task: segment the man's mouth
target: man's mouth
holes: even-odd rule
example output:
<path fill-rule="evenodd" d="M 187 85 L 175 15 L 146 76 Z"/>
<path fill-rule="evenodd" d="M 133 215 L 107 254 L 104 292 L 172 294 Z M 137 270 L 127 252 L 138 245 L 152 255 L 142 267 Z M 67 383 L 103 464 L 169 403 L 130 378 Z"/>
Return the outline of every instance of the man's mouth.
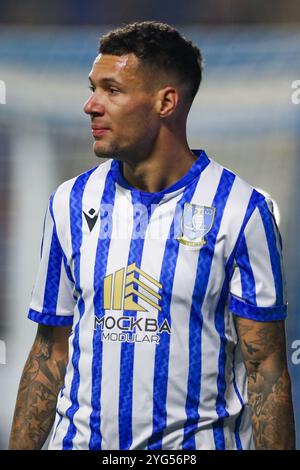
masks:
<path fill-rule="evenodd" d="M 93 136 L 95 137 L 99 137 L 103 135 L 104 134 L 109 131 L 109 128 L 102 127 L 98 126 L 92 126 L 91 128 Z"/>

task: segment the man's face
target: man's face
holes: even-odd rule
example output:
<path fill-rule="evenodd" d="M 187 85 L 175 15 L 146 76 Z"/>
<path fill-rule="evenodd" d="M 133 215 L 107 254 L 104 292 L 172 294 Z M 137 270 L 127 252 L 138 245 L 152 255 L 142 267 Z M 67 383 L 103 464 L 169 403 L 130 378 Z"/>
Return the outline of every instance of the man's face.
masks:
<path fill-rule="evenodd" d="M 94 151 L 97 156 L 110 158 L 114 156 L 119 158 L 137 155 L 149 151 L 159 127 L 159 115 L 155 110 L 155 95 L 150 85 L 147 87 L 146 74 L 140 70 L 139 60 L 133 53 L 121 56 L 107 55 L 100 54 L 94 62 L 90 76 L 92 94 L 84 106 L 84 111 L 91 116 L 92 133 L 95 140 L 94 145 Z"/>

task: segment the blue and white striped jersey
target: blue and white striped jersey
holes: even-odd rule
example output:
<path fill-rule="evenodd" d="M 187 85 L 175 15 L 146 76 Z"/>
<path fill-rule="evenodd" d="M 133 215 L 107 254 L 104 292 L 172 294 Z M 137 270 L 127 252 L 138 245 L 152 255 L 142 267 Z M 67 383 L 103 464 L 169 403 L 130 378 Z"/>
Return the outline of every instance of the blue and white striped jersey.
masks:
<path fill-rule="evenodd" d="M 212 160 L 202 150 L 194 152 L 198 157 L 187 174 L 172 186 L 158 193 L 146 193 L 130 187 L 122 175 L 122 164 L 116 160 L 110 160 L 61 185 L 51 197 L 45 220 L 39 269 L 30 304 L 29 318 L 45 325 L 73 325 L 69 340 L 69 357 L 64 386 L 58 396 L 56 417 L 49 449 L 253 449 L 252 429 L 247 401 L 247 379 L 234 323 L 234 315 L 258 321 L 284 320 L 286 313 L 280 237 L 269 201 L 244 181 Z"/>

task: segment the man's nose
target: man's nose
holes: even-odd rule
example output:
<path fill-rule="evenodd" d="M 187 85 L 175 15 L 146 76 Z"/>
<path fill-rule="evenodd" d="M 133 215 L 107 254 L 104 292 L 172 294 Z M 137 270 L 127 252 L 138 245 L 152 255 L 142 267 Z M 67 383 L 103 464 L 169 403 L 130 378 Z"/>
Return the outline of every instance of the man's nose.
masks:
<path fill-rule="evenodd" d="M 83 109 L 85 113 L 89 115 L 94 114 L 99 114 L 103 115 L 105 113 L 105 109 L 102 103 L 100 101 L 98 96 L 97 98 L 94 92 L 85 103 Z"/>

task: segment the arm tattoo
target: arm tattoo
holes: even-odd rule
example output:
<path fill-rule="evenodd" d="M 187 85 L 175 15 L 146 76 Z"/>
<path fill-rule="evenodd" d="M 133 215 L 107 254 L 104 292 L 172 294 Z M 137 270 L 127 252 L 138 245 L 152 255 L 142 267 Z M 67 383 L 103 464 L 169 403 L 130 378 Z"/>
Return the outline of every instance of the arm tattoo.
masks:
<path fill-rule="evenodd" d="M 57 397 L 59 391 L 63 384 L 65 373 L 67 358 L 64 354 L 53 354 L 55 337 L 54 327 L 45 327 L 40 325 L 38 331 L 37 336 L 24 368 L 20 383 L 16 405 L 13 425 L 10 440 L 10 448 L 15 449 L 41 449 L 51 429 L 54 420 Z"/>
<path fill-rule="evenodd" d="M 271 449 L 282 450 L 294 449 L 294 423 L 290 392 L 290 383 L 287 371 L 285 368 L 277 377 L 273 377 L 266 372 L 260 372 L 250 375 L 248 389 L 249 401 L 252 411 L 252 419 L 255 444 L 256 449 L 265 450 Z"/>
<path fill-rule="evenodd" d="M 285 450 L 295 448 L 295 431 L 290 378 L 287 370 L 285 336 L 283 322 L 274 322 L 262 323 L 238 318 L 236 320 L 242 353 L 248 374 L 248 396 L 252 414 L 253 432 L 256 450 L 272 449 Z"/>

